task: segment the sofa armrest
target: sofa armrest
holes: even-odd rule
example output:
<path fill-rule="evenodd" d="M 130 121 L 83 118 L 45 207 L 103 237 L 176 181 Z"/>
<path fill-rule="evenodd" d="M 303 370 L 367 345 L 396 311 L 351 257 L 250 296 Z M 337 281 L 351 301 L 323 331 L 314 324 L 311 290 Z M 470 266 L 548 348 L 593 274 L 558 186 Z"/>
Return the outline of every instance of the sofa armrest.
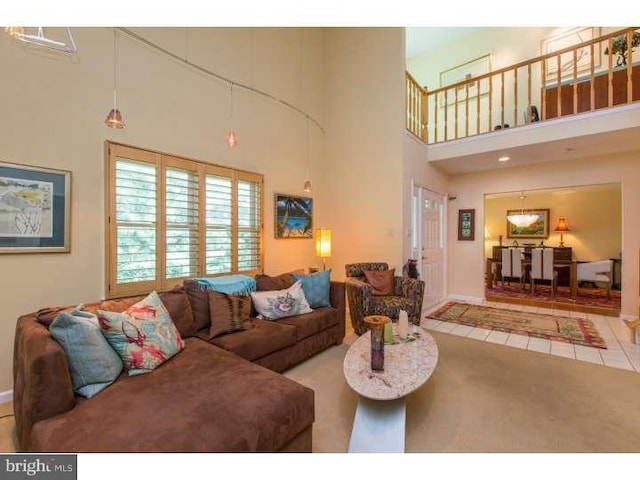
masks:
<path fill-rule="evenodd" d="M 37 422 L 71 410 L 76 403 L 66 355 L 62 347 L 50 334 L 47 328 L 37 321 L 35 314 L 21 316 L 17 321 L 14 343 L 13 374 L 13 405 L 15 417 L 17 445 L 19 452 L 27 449 L 32 426 Z"/>
<path fill-rule="evenodd" d="M 423 280 L 406 277 L 395 277 L 395 281 L 396 295 L 414 299 L 416 303 L 416 312 L 417 318 L 411 319 L 414 323 L 419 324 L 421 315 L 425 284 Z"/>
<path fill-rule="evenodd" d="M 344 282 L 331 281 L 330 286 L 330 299 L 332 307 L 336 308 L 339 323 L 342 332 L 341 339 L 344 338 L 345 333 L 346 313 L 346 291 Z"/>
<path fill-rule="evenodd" d="M 372 293 L 372 289 L 371 285 L 357 278 L 351 277 L 347 277 L 345 281 L 345 285 L 351 321 L 354 330 L 356 334 L 361 335 L 369 329 L 364 322 L 364 317 L 368 315 Z"/>

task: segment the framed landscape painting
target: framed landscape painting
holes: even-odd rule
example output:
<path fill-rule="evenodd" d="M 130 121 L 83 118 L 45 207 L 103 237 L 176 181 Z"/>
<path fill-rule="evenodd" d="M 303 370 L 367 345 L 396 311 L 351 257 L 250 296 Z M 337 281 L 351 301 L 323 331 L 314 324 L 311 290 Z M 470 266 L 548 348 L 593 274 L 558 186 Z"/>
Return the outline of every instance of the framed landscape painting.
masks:
<path fill-rule="evenodd" d="M 51 169 L 0 162 L 0 253 L 69 253 L 70 207 L 70 182 L 71 172 Z"/>
<path fill-rule="evenodd" d="M 312 220 L 313 214 L 313 199 L 308 197 L 302 197 L 283 194 L 275 194 L 275 239 L 313 238 Z"/>
<path fill-rule="evenodd" d="M 507 219 L 507 238 L 548 238 L 549 234 L 549 215 L 550 209 L 525 209 L 523 213 L 532 214 L 538 214 L 538 221 L 527 227 L 518 227 L 512 224 Z M 523 210 L 507 210 L 507 216 L 519 213 Z"/>

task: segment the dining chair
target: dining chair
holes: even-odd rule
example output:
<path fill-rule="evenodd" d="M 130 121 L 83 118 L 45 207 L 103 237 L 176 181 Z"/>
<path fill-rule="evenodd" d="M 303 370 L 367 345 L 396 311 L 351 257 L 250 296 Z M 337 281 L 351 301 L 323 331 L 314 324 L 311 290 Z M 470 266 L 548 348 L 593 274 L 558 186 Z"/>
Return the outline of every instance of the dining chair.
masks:
<path fill-rule="evenodd" d="M 503 290 L 504 288 L 505 278 L 513 279 L 517 279 L 524 289 L 524 271 L 522 261 L 524 254 L 524 248 L 513 248 L 511 247 L 502 249 L 502 268 L 501 273 Z"/>
<path fill-rule="evenodd" d="M 577 264 L 577 279 L 579 286 L 581 282 L 590 282 L 594 284 L 599 283 L 605 283 L 607 290 L 607 298 L 611 299 L 611 286 L 613 275 L 613 260 L 600 260 L 598 261 L 583 262 Z"/>
<path fill-rule="evenodd" d="M 555 296 L 557 285 L 557 272 L 554 266 L 554 248 L 533 248 L 531 251 L 531 269 L 530 273 L 531 285 L 531 293 L 534 294 L 536 280 L 541 281 L 549 281 L 551 285 L 552 295 Z"/>

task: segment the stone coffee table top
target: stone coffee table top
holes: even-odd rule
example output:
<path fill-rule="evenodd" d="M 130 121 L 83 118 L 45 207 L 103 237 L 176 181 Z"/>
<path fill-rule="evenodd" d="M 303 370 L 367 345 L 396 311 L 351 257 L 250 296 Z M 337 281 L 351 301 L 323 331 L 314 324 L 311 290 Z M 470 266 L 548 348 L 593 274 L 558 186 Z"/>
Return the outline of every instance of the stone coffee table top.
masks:
<path fill-rule="evenodd" d="M 433 337 L 425 329 L 412 325 L 409 332 L 413 340 L 401 343 L 385 344 L 384 353 L 384 371 L 377 372 L 371 371 L 370 331 L 366 332 L 355 341 L 346 354 L 343 367 L 346 380 L 350 387 L 362 396 L 374 400 L 389 400 L 401 398 L 416 390 L 426 382 L 436 367 L 439 355 L 437 345 Z M 393 324 L 394 330 L 398 324 Z"/>

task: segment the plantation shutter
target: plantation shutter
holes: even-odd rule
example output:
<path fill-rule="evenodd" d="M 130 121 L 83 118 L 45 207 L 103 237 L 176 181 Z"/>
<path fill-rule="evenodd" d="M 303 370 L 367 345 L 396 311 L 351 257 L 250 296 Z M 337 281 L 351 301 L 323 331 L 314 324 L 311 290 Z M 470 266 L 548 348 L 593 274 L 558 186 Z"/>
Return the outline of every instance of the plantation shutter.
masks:
<path fill-rule="evenodd" d="M 261 256 L 262 246 L 262 181 L 261 177 L 239 172 L 237 186 L 237 207 L 238 211 L 237 218 L 237 259 L 238 263 L 237 270 L 241 272 L 257 272 L 261 270 L 262 260 Z"/>
<path fill-rule="evenodd" d="M 107 298 L 113 298 L 148 293 L 153 290 L 165 291 L 180 283 L 182 279 L 239 273 L 250 275 L 262 272 L 263 206 L 263 178 L 259 175 L 105 141 L 107 159 L 105 177 L 107 233 L 106 244 L 106 270 Z"/>
<path fill-rule="evenodd" d="M 146 291 L 150 288 L 155 288 L 158 277 L 157 272 L 158 170 L 159 156 L 154 154 L 140 153 L 134 149 L 118 146 L 111 146 L 116 161 L 112 163 L 108 178 L 113 184 L 109 222 L 109 243 L 116 247 L 111 249 L 112 262 L 108 262 L 109 268 L 113 270 L 108 279 L 108 289 L 111 296 L 128 295 Z"/>
<path fill-rule="evenodd" d="M 198 277 L 199 241 L 199 178 L 197 164 L 176 159 L 166 160 L 165 179 L 165 278 L 169 280 L 194 277 Z M 171 281 L 166 287 L 170 286 L 176 282 Z"/>
<path fill-rule="evenodd" d="M 224 169 L 207 168 L 207 173 L 205 178 L 206 212 L 206 249 L 205 272 L 208 275 L 232 272 L 233 266 L 233 237 L 232 233 L 233 217 L 233 187 L 232 172 Z"/>

